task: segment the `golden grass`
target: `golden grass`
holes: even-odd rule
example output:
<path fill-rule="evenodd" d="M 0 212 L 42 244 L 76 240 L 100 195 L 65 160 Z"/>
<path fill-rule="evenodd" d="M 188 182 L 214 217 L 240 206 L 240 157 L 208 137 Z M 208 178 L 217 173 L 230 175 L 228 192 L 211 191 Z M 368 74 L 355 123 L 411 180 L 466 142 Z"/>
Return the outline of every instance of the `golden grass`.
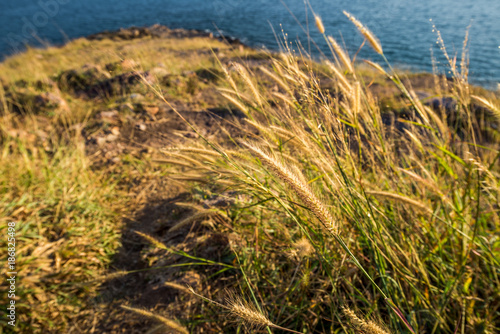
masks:
<path fill-rule="evenodd" d="M 325 332 L 340 330 L 338 319 L 347 316 L 354 330 L 366 333 L 389 333 L 385 326 L 360 318 L 349 309 L 340 310 L 339 305 L 354 303 L 356 308 L 385 320 L 389 328 L 405 328 L 405 332 L 453 332 L 461 319 L 463 328 L 473 331 L 479 328 L 497 329 L 495 311 L 499 304 L 491 300 L 479 300 L 483 294 L 498 294 L 498 287 L 488 283 L 498 267 L 498 253 L 490 236 L 498 234 L 500 221 L 497 203 L 500 185 L 492 179 L 498 172 L 498 141 L 484 139 L 478 124 L 477 104 L 493 112 L 494 103 L 482 97 L 472 97 L 463 76 L 451 84 L 435 79 L 436 87 L 428 86 L 427 91 L 437 90 L 440 96 L 453 96 L 463 116 L 458 126 L 441 113 L 424 104 L 400 76 L 391 66 L 367 62 L 376 71 L 352 64 L 349 58 L 334 40 L 329 40 L 330 45 L 349 75 L 331 62 L 315 66 L 310 59 L 286 53 L 272 60 L 273 71 L 261 68 L 264 78 L 250 77 L 241 65 L 234 65 L 240 75 L 239 81 L 227 82 L 232 90 L 222 90 L 223 95 L 246 114 L 247 120 L 260 134 L 251 138 L 232 138 L 242 148 L 228 149 L 200 135 L 205 145 L 215 148 L 221 158 L 207 168 L 207 178 L 224 169 L 220 189 L 230 189 L 251 199 L 250 203 L 234 204 L 234 216 L 246 215 L 259 218 L 257 223 L 233 222 L 230 231 L 255 243 L 253 251 L 243 247 L 232 247 L 242 273 L 238 286 L 244 292 L 265 300 L 267 319 L 283 318 L 279 325 L 293 330 Z M 382 83 L 390 80 L 401 97 L 400 109 L 384 115 L 369 86 L 374 82 Z M 377 53 L 383 55 L 382 45 L 369 30 L 351 15 L 346 13 Z M 475 299 L 474 303 L 465 302 L 477 318 L 461 318 L 463 302 Z M 335 83 L 327 93 L 319 83 L 325 76 Z M 267 324 L 260 311 L 254 316 L 245 315 L 256 323 Z M 268 77 L 280 88 L 276 91 L 266 90 Z M 394 124 L 385 123 L 384 116 L 394 116 Z M 317 319 L 331 313 L 329 321 L 321 323 Z M 318 30 L 324 32 L 315 17 Z M 253 99 L 246 96 L 251 91 Z M 211 184 L 203 189 L 213 189 Z"/>
<path fill-rule="evenodd" d="M 377 39 L 375 35 L 358 20 L 351 14 L 345 11 L 344 10 L 344 15 L 346 15 L 353 24 L 357 27 L 359 31 L 368 41 L 376 53 L 383 54 L 383 50 L 379 40 Z"/>
<path fill-rule="evenodd" d="M 165 317 L 161 316 L 157 314 L 143 309 L 130 307 L 123 305 L 121 307 L 126 310 L 133 312 L 145 317 L 153 319 L 160 322 L 165 326 L 165 331 L 183 334 L 189 334 L 189 331 L 181 325 L 174 321 Z"/>
<path fill-rule="evenodd" d="M 360 319 L 351 309 L 344 307 L 342 310 L 343 312 L 350 321 L 353 326 L 358 330 L 368 334 L 390 334 L 388 332 L 372 321 Z"/>
<path fill-rule="evenodd" d="M 401 72 L 367 61 L 374 70 L 353 63 L 343 48 L 332 38 L 326 39 L 340 62 L 317 64 L 292 52 L 280 54 L 257 68 L 234 62 L 231 73 L 227 64 L 219 64 L 226 80 L 218 90 L 235 107 L 241 110 L 258 135 L 244 131 L 229 144 L 214 142 L 200 131 L 201 143 L 163 149 L 168 164 L 196 170 L 197 174 L 171 174 L 170 179 L 198 182 L 192 190 L 201 201 L 221 192 L 232 199 L 223 223 L 213 227 L 222 235 L 238 235 L 238 246 L 231 242 L 220 262 L 209 261 L 167 246 L 160 237 L 137 232 L 155 247 L 216 267 L 206 284 L 218 291 L 222 281 L 253 297 L 251 304 L 238 296 L 219 304 L 172 282 L 164 285 L 193 294 L 223 309 L 226 313 L 200 308 L 204 313 L 185 315 L 193 323 L 225 320 L 227 312 L 255 327 L 294 332 L 335 332 L 350 328 L 363 333 L 389 333 L 385 326 L 363 318 L 342 305 L 350 305 L 361 314 L 371 314 L 387 323 L 387 327 L 413 333 L 453 333 L 460 319 L 464 332 L 498 332 L 499 256 L 497 237 L 500 231 L 498 200 L 500 192 L 497 141 L 483 138 L 475 112 L 477 105 L 487 109 L 484 124 L 498 125 L 497 98 L 492 93 L 469 87 L 465 69 L 453 61 L 455 80 L 426 88 L 435 95 L 453 97 L 457 104 L 456 123 L 451 123 L 445 114 L 427 107 L 404 82 Z M 73 315 L 86 308 L 85 298 L 95 294 L 95 285 L 86 291 L 77 290 L 86 282 L 95 282 L 125 275 L 124 271 L 106 275 L 105 270 L 118 244 L 119 213 L 127 209 L 126 196 L 114 188 L 113 177 L 94 169 L 85 154 L 82 140 L 54 142 L 21 141 L 10 134 L 20 126 L 7 123 L 18 117 L 8 113 L 1 129 L 2 143 L 0 179 L 2 221 L 27 221 L 20 266 L 35 275 L 22 277 L 21 297 L 33 306 L 19 311 L 26 330 L 63 331 Z M 9 85 L 22 79 L 34 82 L 89 63 L 101 66 L 124 59 L 137 59 L 141 69 L 150 69 L 162 61 L 173 73 L 213 66 L 219 61 L 196 51 L 217 47 L 232 57 L 238 52 L 215 40 L 198 38 L 174 40 L 146 39 L 122 42 L 76 40 L 61 48 L 27 51 L 0 64 L 1 79 Z M 398 108 L 384 115 L 371 88 L 373 83 L 388 85 L 386 79 L 394 83 Z M 193 215 L 175 224 L 168 233 L 176 232 L 198 220 L 223 217 L 220 211 L 195 204 L 179 206 L 196 210 Z M 124 308 L 162 323 L 167 331 L 189 332 L 177 322 L 140 308 Z M 377 53 L 384 55 L 378 39 L 352 15 L 346 13 Z M 55 116 L 57 132 L 88 118 L 82 110 L 79 117 Z M 63 94 L 73 110 L 92 109 L 92 105 Z M 0 97 L 3 110 L 9 109 L 3 86 Z M 27 133 L 36 134 L 37 124 L 24 124 Z M 334 82 L 327 91 L 319 84 L 326 78 Z M 325 33 L 321 20 L 315 15 L 315 23 L 321 34 Z M 392 116 L 396 125 L 384 123 L 384 116 Z M 95 108 L 101 110 L 107 105 L 102 101 Z M 227 330 L 237 332 L 239 323 Z M 351 326 L 343 325 L 347 317 Z"/>
<path fill-rule="evenodd" d="M 327 230 L 333 234 L 336 234 L 337 227 L 331 215 L 327 209 L 316 196 L 307 184 L 303 181 L 303 177 L 297 175 L 276 159 L 271 156 L 260 149 L 247 143 L 242 143 L 248 148 L 268 166 L 288 185 L 293 189 L 296 194 L 319 220 Z"/>
<path fill-rule="evenodd" d="M 89 160 L 85 154 L 82 140 L 77 138 L 69 142 L 53 142 L 45 146 L 20 138 L 5 137 L 1 142 L 0 187 L 0 231 L 7 234 L 7 222 L 16 222 L 16 261 L 18 302 L 16 306 L 17 326 L 20 331 L 31 332 L 34 328 L 46 332 L 63 330 L 80 312 L 88 307 L 87 298 L 94 296 L 114 253 L 119 246 L 121 220 L 116 214 L 125 212 L 126 198 L 115 187 L 112 180 L 104 172 L 91 169 Z M 2 131 L 13 131 L 13 125 L 6 121 L 7 117 L 3 117 Z M 0 245 L 4 250 L 7 246 L 6 239 L 2 239 Z M 22 129 L 35 132 L 26 123 Z M 8 302 L 4 293 L 0 299 L 4 304 Z"/>
<path fill-rule="evenodd" d="M 96 41 L 89 41 L 82 38 L 71 42 L 61 47 L 50 47 L 46 49 L 38 49 L 30 48 L 24 53 L 9 58 L 0 64 L 0 77 L 6 81 L 5 83 L 21 80 L 32 81 L 43 80 L 49 78 L 55 74 L 87 65 L 104 65 L 110 63 L 119 62 L 124 59 L 133 59 L 139 63 L 142 69 L 149 69 L 163 63 L 166 69 L 172 74 L 178 74 L 184 71 L 192 70 L 194 63 L 199 68 L 214 66 L 207 56 L 194 51 L 218 48 L 229 54 L 233 53 L 227 45 L 214 39 L 200 38 L 172 39 L 153 39 L 149 38 L 129 41 L 112 41 L 108 40 Z M 182 51 L 182 56 L 178 53 Z"/>

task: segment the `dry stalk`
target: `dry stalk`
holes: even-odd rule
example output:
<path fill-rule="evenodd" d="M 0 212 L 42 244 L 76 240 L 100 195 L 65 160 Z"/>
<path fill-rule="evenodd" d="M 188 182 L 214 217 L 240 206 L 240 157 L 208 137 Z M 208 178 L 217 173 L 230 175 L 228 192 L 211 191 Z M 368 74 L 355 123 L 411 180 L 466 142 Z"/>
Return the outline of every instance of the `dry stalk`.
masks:
<path fill-rule="evenodd" d="M 432 210 L 430 209 L 422 203 L 413 199 L 394 193 L 390 192 L 380 191 L 367 191 L 366 193 L 370 195 L 372 195 L 376 197 L 386 198 L 401 202 L 412 206 L 429 215 L 432 215 Z"/>
<path fill-rule="evenodd" d="M 346 307 L 343 307 L 342 310 L 344 314 L 348 317 L 352 325 L 357 329 L 367 334 L 389 334 L 389 332 L 383 329 L 378 325 L 372 321 L 360 319 L 352 310 Z"/>
<path fill-rule="evenodd" d="M 217 213 L 211 210 L 205 210 L 200 212 L 199 212 L 185 219 L 184 219 L 173 226 L 167 231 L 170 233 L 175 232 L 183 227 L 195 222 L 196 221 L 202 219 L 208 218 L 212 216 L 217 214 Z"/>
<path fill-rule="evenodd" d="M 243 143 L 243 145 L 250 149 L 254 153 L 267 165 L 288 185 L 292 188 L 297 195 L 331 234 L 337 235 L 337 227 L 330 213 L 323 204 L 316 196 L 308 185 L 301 180 L 301 178 L 296 175 L 288 168 L 276 159 L 262 151 L 262 150 L 247 143 Z"/>
<path fill-rule="evenodd" d="M 349 57 L 345 51 L 337 42 L 333 37 L 329 36 L 328 35 L 328 40 L 335 51 L 339 57 L 342 63 L 347 68 L 349 72 L 354 73 L 354 69 L 351 61 Z"/>
<path fill-rule="evenodd" d="M 164 317 L 142 309 L 129 307 L 124 305 L 121 305 L 122 308 L 126 310 L 131 311 L 149 318 L 159 321 L 169 329 L 174 331 L 177 333 L 185 334 L 189 334 L 189 331 L 185 328 L 176 322 L 172 320 L 168 319 Z"/>

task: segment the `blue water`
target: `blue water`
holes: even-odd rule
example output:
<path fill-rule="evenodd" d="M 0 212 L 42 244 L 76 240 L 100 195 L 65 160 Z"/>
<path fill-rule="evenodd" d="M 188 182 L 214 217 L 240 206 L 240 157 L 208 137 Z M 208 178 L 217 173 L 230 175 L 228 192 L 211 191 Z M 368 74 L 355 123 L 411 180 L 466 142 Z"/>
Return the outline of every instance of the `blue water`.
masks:
<path fill-rule="evenodd" d="M 174 28 L 219 30 L 228 35 L 233 36 L 252 46 L 264 46 L 275 51 L 278 46 L 271 25 L 279 35 L 282 28 L 288 35 L 290 40 L 300 39 L 305 49 L 309 48 L 305 34 L 280 0 L 116 0 L 0 0 L 0 59 L 8 55 L 22 50 L 24 44 L 38 45 L 42 43 L 59 44 L 71 39 L 102 31 L 132 26 L 146 26 L 158 23 Z M 352 25 L 343 14 L 342 10 L 349 11 L 370 28 L 381 41 L 385 54 L 393 64 L 415 70 L 432 71 L 431 49 L 438 61 L 442 72 L 447 71 L 431 25 L 435 24 L 441 33 L 451 56 L 460 55 L 466 30 L 470 23 L 470 77 L 472 82 L 494 89 L 500 81 L 500 0 L 424 0 L 420 1 L 400 0 L 340 0 L 336 1 L 320 0 L 310 0 L 312 7 L 323 19 L 327 32 L 339 40 L 343 40 L 351 55 L 355 54 L 363 40 Z M 326 54 L 327 49 L 323 40 L 316 30 L 309 10 L 304 6 L 304 0 L 282 0 L 307 30 L 307 17 L 312 36 Z M 367 45 L 358 53 L 358 58 L 381 60 Z M 317 57 L 320 53 L 311 46 L 311 52 Z"/>

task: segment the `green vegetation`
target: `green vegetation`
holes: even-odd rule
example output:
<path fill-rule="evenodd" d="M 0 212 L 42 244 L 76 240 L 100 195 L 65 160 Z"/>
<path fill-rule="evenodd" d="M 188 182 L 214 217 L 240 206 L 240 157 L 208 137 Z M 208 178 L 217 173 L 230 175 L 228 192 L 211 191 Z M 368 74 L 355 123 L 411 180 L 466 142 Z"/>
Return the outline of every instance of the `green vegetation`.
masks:
<path fill-rule="evenodd" d="M 16 222 L 16 244 L 17 292 L 18 299 L 16 310 L 18 317 L 17 327 L 20 332 L 39 330 L 44 332 L 63 328 L 84 308 L 86 297 L 96 292 L 96 285 L 81 285 L 102 272 L 110 262 L 110 257 L 119 245 L 120 227 L 116 215 L 122 211 L 126 198 L 115 189 L 116 182 L 99 171 L 92 171 L 81 140 L 74 140 L 64 143 L 46 143 L 50 148 L 37 147 L 22 138 L 9 138 L 3 140 L 0 170 L 0 191 L 1 233 L 7 236 L 7 222 Z M 2 237 L 1 247 L 7 250 L 7 239 Z M 11 124 L 2 123 L 2 130 L 12 129 Z M 3 313 L 2 326 L 8 327 Z M 27 129 L 37 124 L 24 124 Z M 2 300 L 6 306 L 6 296 L 2 296 Z"/>

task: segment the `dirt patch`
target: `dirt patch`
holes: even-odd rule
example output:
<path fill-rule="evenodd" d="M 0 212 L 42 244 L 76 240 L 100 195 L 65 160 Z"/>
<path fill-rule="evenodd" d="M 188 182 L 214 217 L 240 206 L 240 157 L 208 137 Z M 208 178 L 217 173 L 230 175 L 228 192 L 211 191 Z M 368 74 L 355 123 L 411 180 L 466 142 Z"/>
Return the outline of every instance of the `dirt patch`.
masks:
<path fill-rule="evenodd" d="M 184 292 L 165 285 L 166 282 L 192 287 L 198 291 L 223 290 L 226 285 L 223 279 L 219 280 L 219 286 L 213 284 L 209 286 L 205 283 L 208 277 L 214 274 L 223 267 L 215 265 L 182 265 L 197 261 L 155 247 L 137 232 L 150 235 L 170 249 L 185 252 L 197 257 L 217 262 L 232 264 L 227 237 L 211 227 L 220 222 L 220 217 L 204 217 L 197 219 L 174 233 L 169 233 L 169 229 L 179 222 L 195 215 L 197 211 L 183 204 L 194 202 L 192 196 L 181 189 L 169 186 L 171 198 L 164 198 L 166 188 L 157 192 L 126 222 L 122 235 L 122 245 L 115 257 L 111 266 L 110 275 L 119 272 L 130 272 L 125 275 L 107 281 L 102 285 L 99 296 L 92 302 L 96 305 L 91 314 L 83 314 L 73 326 L 74 332 L 117 333 L 145 333 L 157 326 L 155 322 L 120 308 L 124 305 L 149 310 L 166 317 L 188 324 L 200 306 L 199 300 Z M 218 276 L 228 278 L 235 274 L 230 271 Z M 204 327 L 209 328 L 203 325 L 197 325 L 197 331 Z"/>

